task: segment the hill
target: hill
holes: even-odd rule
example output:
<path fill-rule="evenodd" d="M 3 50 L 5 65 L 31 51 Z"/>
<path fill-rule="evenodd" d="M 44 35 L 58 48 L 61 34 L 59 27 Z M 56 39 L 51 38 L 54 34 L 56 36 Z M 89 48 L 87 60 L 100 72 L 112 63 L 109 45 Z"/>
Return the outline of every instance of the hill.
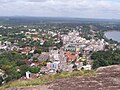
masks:
<path fill-rule="evenodd" d="M 96 70 L 97 74 L 97 76 L 78 76 L 70 78 L 60 79 L 57 80 L 49 83 L 47 83 L 43 85 L 33 86 L 18 88 L 14 88 L 4 89 L 7 90 L 120 90 L 120 65 L 112 65 L 114 66 L 101 67 Z"/>

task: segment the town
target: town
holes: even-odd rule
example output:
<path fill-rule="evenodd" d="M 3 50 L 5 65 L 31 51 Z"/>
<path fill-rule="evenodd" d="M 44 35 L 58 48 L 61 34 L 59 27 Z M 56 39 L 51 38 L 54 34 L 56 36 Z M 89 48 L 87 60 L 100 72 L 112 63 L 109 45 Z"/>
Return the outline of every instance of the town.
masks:
<path fill-rule="evenodd" d="M 107 51 L 107 50 L 112 48 L 114 50 L 118 48 L 118 50 L 120 46 L 116 44 L 111 44 L 108 42 L 103 38 L 101 39 L 96 36 L 96 32 L 97 32 L 92 25 L 75 25 L 73 24 L 69 25 L 59 24 L 61 25 L 53 24 L 41 24 L 39 25 L 16 25 L 18 26 L 10 25 L 1 25 L 0 28 L 0 54 L 4 56 L 0 56 L 1 58 L 0 73 L 0 77 L 1 75 L 3 79 L 2 82 L 3 85 L 6 81 L 5 80 L 6 78 L 10 78 L 6 80 L 21 79 L 25 79 L 25 80 L 41 76 L 43 75 L 54 74 L 62 72 L 70 72 L 78 70 L 92 70 L 93 61 L 91 57 L 91 56 L 94 52 L 103 51 Z M 11 60 L 6 64 L 4 57 L 5 53 Z M 12 59 L 16 59 L 16 61 L 14 60 Z M 13 65 L 10 64 L 13 63 Z"/>

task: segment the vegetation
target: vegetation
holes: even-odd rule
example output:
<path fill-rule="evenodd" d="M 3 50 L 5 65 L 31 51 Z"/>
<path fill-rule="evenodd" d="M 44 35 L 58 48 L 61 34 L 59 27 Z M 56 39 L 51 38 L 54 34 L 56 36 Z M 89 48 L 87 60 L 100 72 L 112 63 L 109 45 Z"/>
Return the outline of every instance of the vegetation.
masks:
<path fill-rule="evenodd" d="M 25 75 L 26 70 L 27 71 L 32 71 L 30 72 L 35 73 L 39 72 L 39 68 L 34 68 L 36 67 L 32 68 L 34 67 L 30 67 L 26 64 L 21 61 L 22 59 L 23 61 L 25 57 L 24 56 L 19 54 L 20 53 L 14 52 L 6 52 L 2 54 L 0 54 L 0 69 L 4 70 L 6 75 L 8 75 L 5 81 L 8 81 L 6 82 L 13 80 L 18 79 L 22 76 Z"/>
<path fill-rule="evenodd" d="M 11 82 L 10 82 L 6 85 L 1 87 L 0 89 L 9 88 L 19 87 L 24 86 L 39 85 L 44 83 L 53 81 L 57 79 L 67 78 L 77 76 L 95 76 L 96 75 L 95 71 L 91 70 L 92 71 L 80 71 L 68 72 L 64 72 L 53 75 L 47 75 L 41 76 L 38 78 L 33 79 L 29 80 L 18 80 Z"/>
<path fill-rule="evenodd" d="M 93 60 L 93 68 L 97 68 L 103 66 L 107 66 L 111 65 L 120 64 L 120 50 L 114 50 L 116 51 L 112 50 L 108 50 L 110 51 L 100 51 L 93 53 L 91 57 Z"/>

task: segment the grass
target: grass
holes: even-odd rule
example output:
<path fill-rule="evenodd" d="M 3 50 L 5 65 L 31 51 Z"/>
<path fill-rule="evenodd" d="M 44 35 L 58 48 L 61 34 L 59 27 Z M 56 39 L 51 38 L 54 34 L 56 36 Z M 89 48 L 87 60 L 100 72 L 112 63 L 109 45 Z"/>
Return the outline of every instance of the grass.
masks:
<path fill-rule="evenodd" d="M 51 75 L 47 75 L 41 76 L 38 78 L 36 78 L 28 80 L 18 80 L 9 82 L 8 84 L 0 87 L 0 89 L 11 88 L 19 87 L 26 86 L 31 86 L 43 84 L 49 82 L 54 81 L 58 79 L 67 78 L 77 76 L 95 76 L 96 74 L 94 70 L 90 70 L 92 71 L 81 71 L 67 72 L 63 72 L 59 74 Z"/>

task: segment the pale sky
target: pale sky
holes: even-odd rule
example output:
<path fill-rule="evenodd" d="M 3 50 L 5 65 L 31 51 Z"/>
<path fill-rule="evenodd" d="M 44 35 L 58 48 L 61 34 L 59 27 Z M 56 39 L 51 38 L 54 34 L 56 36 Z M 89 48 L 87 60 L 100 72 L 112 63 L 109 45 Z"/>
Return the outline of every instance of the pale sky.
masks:
<path fill-rule="evenodd" d="M 104 18 L 108 19 L 109 18 L 120 19 L 120 0 L 0 0 L 0 16 L 32 16 L 49 17 L 70 17 L 87 18 Z"/>

